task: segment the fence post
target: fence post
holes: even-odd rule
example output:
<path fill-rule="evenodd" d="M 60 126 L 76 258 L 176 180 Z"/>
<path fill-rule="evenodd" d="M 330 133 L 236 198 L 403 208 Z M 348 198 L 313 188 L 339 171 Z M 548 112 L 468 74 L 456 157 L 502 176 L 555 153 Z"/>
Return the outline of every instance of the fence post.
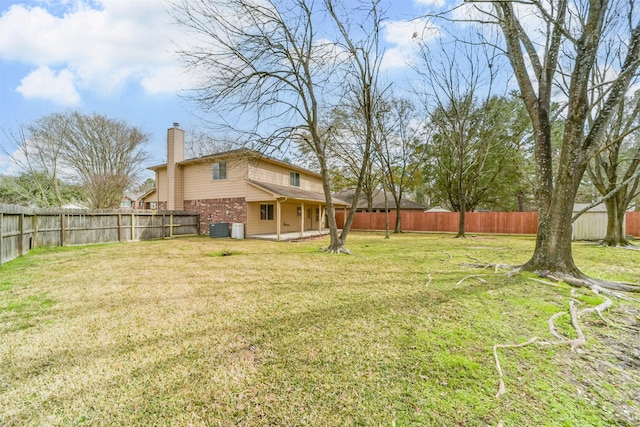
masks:
<path fill-rule="evenodd" d="M 172 238 L 173 238 L 173 226 L 174 228 L 173 217 L 174 217 L 172 213 L 170 216 L 169 234 L 169 237 Z"/>
<path fill-rule="evenodd" d="M 32 244 L 32 248 L 34 248 L 38 247 L 38 218 L 37 213 L 34 212 L 32 218 L 33 239 Z"/>
<path fill-rule="evenodd" d="M 135 222 L 136 216 L 133 212 L 131 215 L 131 241 L 135 241 L 136 239 L 135 226 Z"/>
<path fill-rule="evenodd" d="M 4 214 L 0 211 L 0 265 L 2 265 L 4 256 L 3 254 L 4 250 L 3 243 L 3 218 Z"/>
<path fill-rule="evenodd" d="M 118 241 L 121 243 L 123 240 L 123 236 L 122 219 L 122 215 L 120 214 L 117 215 L 118 233 Z"/>
<path fill-rule="evenodd" d="M 65 215 L 63 212 L 60 216 L 61 220 L 61 237 L 60 246 L 63 247 L 65 246 L 66 240 L 66 230 L 65 219 Z"/>
<path fill-rule="evenodd" d="M 24 252 L 24 241 L 23 243 L 24 237 L 24 214 L 20 214 L 18 218 L 19 223 L 18 225 L 19 231 L 18 252 L 18 256 L 22 256 Z"/>

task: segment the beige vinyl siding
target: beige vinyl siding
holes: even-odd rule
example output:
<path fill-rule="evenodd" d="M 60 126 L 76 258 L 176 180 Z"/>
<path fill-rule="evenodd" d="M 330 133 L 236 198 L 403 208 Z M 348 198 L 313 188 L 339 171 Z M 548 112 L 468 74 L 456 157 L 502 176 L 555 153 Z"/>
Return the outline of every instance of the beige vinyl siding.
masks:
<path fill-rule="evenodd" d="M 276 198 L 273 194 L 255 187 L 255 186 L 249 184 L 247 188 L 246 199 L 248 201 L 272 201 L 275 203 Z"/>
<path fill-rule="evenodd" d="M 156 193 L 153 199 L 146 200 L 150 202 L 153 201 L 163 202 L 167 202 L 168 198 L 168 184 L 167 169 L 165 168 L 157 171 L 158 175 L 156 186 Z"/>
<path fill-rule="evenodd" d="M 253 202 L 248 203 L 247 214 L 247 235 L 260 234 L 274 234 L 277 230 L 277 201 L 271 201 Z M 281 203 L 281 233 L 299 232 L 301 229 L 301 217 L 297 215 L 297 209 L 302 205 L 299 203 L 286 203 Z M 306 215 L 308 208 L 312 209 L 312 220 L 305 216 L 305 230 L 317 229 L 318 224 L 315 218 L 315 212 L 319 205 L 317 204 L 305 204 L 303 214 Z M 274 208 L 274 220 L 260 220 L 260 204 L 273 204 Z"/>
<path fill-rule="evenodd" d="M 301 217 L 297 216 L 297 208 L 301 205 L 298 203 L 294 204 L 290 203 L 281 203 L 282 220 L 281 227 L 281 232 L 285 233 L 289 232 L 300 231 L 301 221 Z"/>
<path fill-rule="evenodd" d="M 211 175 L 213 162 L 183 165 L 184 182 L 189 184 L 184 187 L 184 200 L 191 200 L 246 197 L 248 189 L 246 180 L 247 174 L 246 159 L 234 159 L 232 160 L 226 160 L 227 164 L 227 178 L 222 180 L 212 180 Z"/>
<path fill-rule="evenodd" d="M 285 186 L 290 186 L 290 172 L 294 171 L 300 173 L 300 187 L 296 187 L 302 190 L 320 193 L 323 193 L 322 183 L 321 179 L 292 168 L 288 168 L 275 164 L 260 160 L 250 162 L 248 168 L 248 175 L 251 180 Z"/>
<path fill-rule="evenodd" d="M 274 206 L 274 220 L 260 220 L 260 202 L 247 203 L 247 229 L 246 231 L 247 235 L 260 234 L 276 233 L 277 205 L 275 200 L 267 203 L 272 203 Z"/>

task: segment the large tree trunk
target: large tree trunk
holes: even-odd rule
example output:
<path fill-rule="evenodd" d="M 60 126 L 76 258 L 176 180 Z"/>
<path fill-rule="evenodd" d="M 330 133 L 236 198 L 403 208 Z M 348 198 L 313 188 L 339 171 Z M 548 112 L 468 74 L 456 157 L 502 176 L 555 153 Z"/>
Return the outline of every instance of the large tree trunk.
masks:
<path fill-rule="evenodd" d="M 626 206 L 621 206 L 619 194 L 607 200 L 606 199 L 605 204 L 607 208 L 607 230 L 606 235 L 602 242 L 603 245 L 610 246 L 625 246 L 629 244 L 626 238 L 624 227 L 625 209 Z"/>
<path fill-rule="evenodd" d="M 572 252 L 572 220 L 574 203 L 581 178 L 587 165 L 587 161 L 581 159 L 571 162 L 561 163 L 558 182 L 552 193 L 551 202 L 547 210 L 542 207 L 538 209 L 538 230 L 535 249 L 531 259 L 525 264 L 524 269 L 535 271 L 546 270 L 555 273 L 565 273 L 574 275 L 581 278 L 583 275 L 574 263 Z"/>

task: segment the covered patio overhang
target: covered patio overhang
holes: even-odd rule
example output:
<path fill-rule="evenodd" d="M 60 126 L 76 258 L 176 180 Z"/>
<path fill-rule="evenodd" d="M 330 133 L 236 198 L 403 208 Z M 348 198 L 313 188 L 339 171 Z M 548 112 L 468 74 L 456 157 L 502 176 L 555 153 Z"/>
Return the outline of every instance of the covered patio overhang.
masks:
<path fill-rule="evenodd" d="M 325 235 L 330 232 L 326 227 L 326 200 L 324 194 L 305 190 L 295 187 L 264 183 L 248 180 L 249 184 L 256 189 L 261 190 L 262 195 L 248 200 L 248 216 L 254 216 L 253 213 L 258 211 L 262 221 L 254 226 L 248 220 L 247 233 L 247 238 L 254 238 L 274 240 L 297 240 Z M 333 203 L 336 208 L 343 208 L 347 206 L 346 202 L 336 199 Z M 273 218 L 269 218 L 270 212 L 265 212 L 269 205 L 273 204 Z"/>

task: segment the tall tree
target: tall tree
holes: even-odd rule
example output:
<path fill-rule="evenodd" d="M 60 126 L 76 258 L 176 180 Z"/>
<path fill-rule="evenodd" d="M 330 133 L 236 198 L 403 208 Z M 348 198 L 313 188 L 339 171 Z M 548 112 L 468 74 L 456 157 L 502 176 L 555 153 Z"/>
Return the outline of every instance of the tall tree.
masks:
<path fill-rule="evenodd" d="M 143 147 L 148 140 L 148 136 L 140 130 L 123 122 L 95 114 L 87 115 L 76 112 L 69 113 L 54 113 L 40 118 L 20 131 L 21 139 L 20 152 L 23 158 L 19 165 L 40 190 L 41 198 L 47 206 L 60 206 L 64 201 L 60 186 L 62 174 L 67 182 L 75 182 L 82 186 L 89 207 L 97 209 L 113 209 L 119 207 L 125 190 L 135 182 L 146 157 Z"/>
<path fill-rule="evenodd" d="M 392 194 L 396 208 L 396 219 L 394 227 L 394 233 L 402 232 L 401 222 L 402 202 L 407 192 L 416 189 L 421 177 L 420 171 L 423 166 L 427 156 L 426 131 L 424 122 L 419 116 L 415 106 L 409 99 L 396 98 L 387 101 L 376 116 L 378 141 L 376 146 L 384 184 L 386 201 L 386 188 Z"/>
<path fill-rule="evenodd" d="M 362 2 L 363 9 L 357 8 L 350 11 L 344 10 L 339 14 L 336 7 L 337 2 L 330 0 L 325 0 L 325 4 L 341 36 L 339 44 L 348 54 L 348 58 L 346 62 L 348 73 L 345 98 L 350 105 L 357 118 L 361 123 L 361 133 L 353 135 L 360 140 L 361 162 L 357 177 L 351 208 L 343 226 L 340 238 L 344 241 L 347 237 L 354 219 L 362 189 L 371 182 L 374 148 L 374 143 L 377 127 L 376 118 L 381 105 L 380 101 L 382 93 L 379 83 L 379 76 L 382 57 L 382 49 L 380 45 L 380 32 L 382 24 L 382 14 L 379 8 L 380 0 L 374 0 Z M 353 33 L 358 33 L 362 36 L 357 40 Z"/>
<path fill-rule="evenodd" d="M 621 102 L 605 136 L 605 148 L 597 153 L 587 170 L 593 184 L 602 196 L 607 210 L 607 231 L 602 243 L 609 246 L 624 246 L 629 245 L 624 228 L 624 220 L 627 208 L 639 193 L 640 175 L 640 91 L 633 97 L 628 97 L 625 101 Z"/>
<path fill-rule="evenodd" d="M 459 213 L 459 220 L 457 237 L 465 237 L 466 212 L 473 209 L 485 198 L 488 191 L 495 186 L 508 160 L 515 152 L 514 141 L 507 132 L 507 118 L 510 113 L 502 107 L 503 98 L 493 96 L 493 87 L 499 68 L 498 59 L 494 49 L 490 48 L 478 51 L 474 40 L 454 40 L 453 47 L 440 43 L 440 49 L 435 51 L 423 44 L 421 54 L 421 64 L 424 68 L 421 73 L 432 93 L 431 100 L 427 98 L 433 135 L 430 149 L 434 159 L 432 175 L 434 186 L 447 196 L 450 206 Z"/>
<path fill-rule="evenodd" d="M 258 141 L 263 147 L 280 148 L 283 144 L 300 143 L 315 156 L 322 178 L 330 237 L 329 252 L 346 252 L 344 244 L 348 231 L 348 223 L 339 234 L 334 215 L 335 211 L 332 199 L 331 168 L 328 146 L 331 135 L 328 129 L 322 126 L 324 114 L 332 108 L 329 98 L 339 96 L 339 90 L 351 76 L 350 82 L 357 81 L 361 72 L 370 73 L 369 65 L 361 66 L 369 59 L 362 56 L 362 51 L 368 42 L 355 42 L 352 38 L 345 10 L 336 8 L 333 1 L 316 2 L 309 0 L 229 0 L 221 3 L 202 0 L 175 0 L 173 9 L 176 20 L 194 33 L 197 45 L 182 50 L 181 55 L 202 79 L 195 100 L 207 111 L 224 115 L 220 119 L 246 137 L 247 143 Z M 319 34 L 320 22 L 329 23 L 339 40 L 331 41 Z M 375 16 L 376 2 L 371 2 L 371 16 Z"/>
<path fill-rule="evenodd" d="M 86 192 L 89 205 L 95 209 L 114 209 L 119 207 L 125 190 L 135 182 L 142 169 L 142 164 L 146 158 L 143 147 L 150 137 L 139 129 L 119 120 L 111 119 L 101 115 L 86 115 L 75 112 L 68 115 L 68 132 L 63 140 L 62 159 L 65 167 L 71 170 Z"/>
<path fill-rule="evenodd" d="M 252 120 L 253 126 L 245 128 L 231 123 L 232 129 L 247 135 L 247 140 L 258 139 L 264 147 L 278 146 L 289 140 L 295 140 L 306 146 L 316 157 L 322 178 L 330 237 L 329 252 L 340 252 L 345 250 L 338 233 L 331 193 L 330 172 L 327 155 L 327 136 L 321 127 L 321 117 L 324 105 L 320 96 L 331 74 L 335 60 L 331 45 L 323 43 L 318 36 L 314 18 L 317 11 L 314 3 L 306 0 L 295 0 L 287 3 L 275 0 L 258 1 L 244 0 L 231 0 L 224 2 L 212 2 L 201 0 L 182 0 L 173 4 L 174 19 L 194 33 L 200 45 L 183 49 L 181 53 L 188 65 L 203 78 L 195 98 L 205 111 L 218 112 L 223 111 L 230 116 L 236 114 L 244 119 L 236 120 L 244 125 Z"/>
<path fill-rule="evenodd" d="M 571 222 L 574 200 L 583 175 L 591 158 L 602 148 L 606 129 L 640 65 L 640 25 L 637 4 L 632 0 L 575 1 L 561 0 L 533 0 L 524 5 L 513 2 L 492 2 L 492 10 L 479 5 L 473 6 L 487 17 L 486 23 L 497 25 L 502 34 L 506 51 L 517 80 L 521 95 L 532 122 L 534 133 L 536 176 L 535 192 L 538 205 L 538 231 L 534 253 L 524 267 L 530 270 L 544 270 L 583 277 L 573 259 L 571 245 Z M 620 51 L 620 55 L 612 55 L 616 72 L 603 84 L 605 89 L 603 101 L 596 104 L 588 101 L 594 74 L 603 48 L 613 41 Z M 566 112 L 560 156 L 553 175 L 551 101 L 560 88 L 567 98 Z M 538 24 L 531 25 L 532 19 L 537 19 Z"/>
<path fill-rule="evenodd" d="M 21 175 L 29 178 L 19 181 L 25 184 L 25 194 L 32 194 L 37 200 L 38 205 L 44 207 L 59 207 L 64 203 L 60 189 L 60 166 L 64 142 L 69 129 L 69 116 L 61 113 L 54 113 L 40 118 L 29 124 L 19 126 L 16 131 L 6 134 L 15 151 L 9 154 L 22 173 Z M 37 188 L 37 195 L 31 192 Z"/>

